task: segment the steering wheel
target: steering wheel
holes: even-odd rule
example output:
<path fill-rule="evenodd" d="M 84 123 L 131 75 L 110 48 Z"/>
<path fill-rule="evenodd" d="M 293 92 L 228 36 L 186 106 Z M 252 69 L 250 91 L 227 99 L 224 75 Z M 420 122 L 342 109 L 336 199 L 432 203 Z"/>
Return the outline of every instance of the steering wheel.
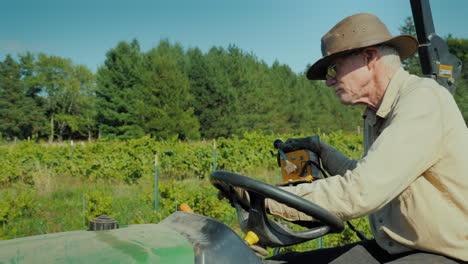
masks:
<path fill-rule="evenodd" d="M 225 191 L 222 186 L 239 187 L 247 191 L 250 199 L 250 206 L 248 212 L 244 209 L 239 204 L 234 204 L 239 214 L 243 214 L 247 216 L 247 221 L 246 230 L 253 231 L 260 239 L 263 244 L 269 247 L 282 247 L 302 243 L 329 233 L 339 233 L 343 231 L 344 225 L 341 219 L 315 204 L 298 196 L 274 186 L 254 179 L 246 176 L 226 171 L 216 171 L 211 174 L 210 178 L 213 185 L 222 191 Z M 265 203 L 266 198 L 271 199 L 295 209 L 308 215 L 324 224 L 319 226 L 302 231 L 294 231 L 268 218 L 266 214 Z M 237 199 L 232 199 L 235 203 Z"/>

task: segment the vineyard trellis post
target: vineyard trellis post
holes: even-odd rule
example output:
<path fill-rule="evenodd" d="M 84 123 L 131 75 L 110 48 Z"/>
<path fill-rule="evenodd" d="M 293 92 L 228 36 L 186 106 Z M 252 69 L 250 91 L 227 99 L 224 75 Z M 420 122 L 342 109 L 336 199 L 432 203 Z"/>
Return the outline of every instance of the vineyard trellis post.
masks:
<path fill-rule="evenodd" d="M 159 201 L 158 196 L 159 198 L 158 188 L 159 170 L 159 165 L 158 156 L 156 153 L 155 158 L 155 177 L 154 194 L 154 210 L 157 211 L 158 211 L 158 203 Z"/>
<path fill-rule="evenodd" d="M 216 145 L 216 140 L 214 140 L 213 147 L 213 153 L 214 157 L 213 160 L 213 171 L 216 171 L 217 163 Z"/>

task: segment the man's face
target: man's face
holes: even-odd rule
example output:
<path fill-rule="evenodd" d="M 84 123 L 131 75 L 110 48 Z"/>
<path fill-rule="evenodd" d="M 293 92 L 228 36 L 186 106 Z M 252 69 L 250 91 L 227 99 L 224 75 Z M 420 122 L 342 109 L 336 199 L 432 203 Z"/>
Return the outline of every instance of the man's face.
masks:
<path fill-rule="evenodd" d="M 361 104 L 365 104 L 369 98 L 369 90 L 368 92 L 370 77 L 370 73 L 366 63 L 364 55 L 362 52 L 358 52 L 338 58 L 330 63 L 329 72 L 330 75 L 327 74 L 326 81 L 326 85 L 334 88 L 335 93 L 343 104 L 350 105 Z M 333 72 L 330 68 L 334 69 L 336 74 L 333 74 Z"/>

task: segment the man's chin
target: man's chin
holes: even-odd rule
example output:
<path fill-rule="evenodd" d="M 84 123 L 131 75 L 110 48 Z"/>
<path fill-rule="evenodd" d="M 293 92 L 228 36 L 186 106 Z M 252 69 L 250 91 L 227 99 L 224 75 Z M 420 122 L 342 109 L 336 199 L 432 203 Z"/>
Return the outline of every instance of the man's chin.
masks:
<path fill-rule="evenodd" d="M 357 105 L 366 105 L 366 103 L 361 101 L 362 100 L 357 100 L 353 98 L 345 97 L 347 96 L 341 96 L 345 94 L 341 94 L 338 96 L 341 103 L 341 104 L 346 105 L 354 106 Z"/>
<path fill-rule="evenodd" d="M 340 99 L 341 104 L 346 105 L 353 105 L 353 103 L 347 98 L 345 98 L 341 96 L 339 96 L 339 101 Z"/>

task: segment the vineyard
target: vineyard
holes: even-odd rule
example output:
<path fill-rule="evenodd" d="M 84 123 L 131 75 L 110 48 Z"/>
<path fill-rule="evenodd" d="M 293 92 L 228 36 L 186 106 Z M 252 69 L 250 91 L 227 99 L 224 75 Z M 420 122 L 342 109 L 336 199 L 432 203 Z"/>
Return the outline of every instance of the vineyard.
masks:
<path fill-rule="evenodd" d="M 273 139 L 306 136 L 304 135 L 265 135 L 257 133 L 248 133 L 241 137 L 223 138 L 207 141 L 185 142 L 176 140 L 160 141 L 147 137 L 125 141 L 110 141 L 44 144 L 25 141 L 0 145 L 0 154 L 2 161 L 0 168 L 0 239 L 8 239 L 40 234 L 73 230 L 85 229 L 88 221 L 99 215 L 106 214 L 116 219 L 121 225 L 158 222 L 177 210 L 179 203 L 188 203 L 195 212 L 222 221 L 240 233 L 234 209 L 225 201 L 218 200 L 217 191 L 209 182 L 209 174 L 214 168 L 241 173 L 272 184 L 279 182 L 279 169 L 276 163 L 276 154 L 272 145 Z M 360 135 L 338 133 L 324 134 L 319 131 L 322 140 L 336 147 L 351 158 L 359 158 L 362 153 L 362 141 Z M 353 232 L 347 229 L 343 233 L 324 237 L 324 246 L 330 246 L 357 240 Z M 155 210 L 155 158 L 156 154 L 158 158 L 158 210 Z M 353 220 L 356 226 L 369 236 L 369 230 L 366 220 Z M 298 250 L 317 246 L 317 242 L 313 241 L 296 247 Z"/>

